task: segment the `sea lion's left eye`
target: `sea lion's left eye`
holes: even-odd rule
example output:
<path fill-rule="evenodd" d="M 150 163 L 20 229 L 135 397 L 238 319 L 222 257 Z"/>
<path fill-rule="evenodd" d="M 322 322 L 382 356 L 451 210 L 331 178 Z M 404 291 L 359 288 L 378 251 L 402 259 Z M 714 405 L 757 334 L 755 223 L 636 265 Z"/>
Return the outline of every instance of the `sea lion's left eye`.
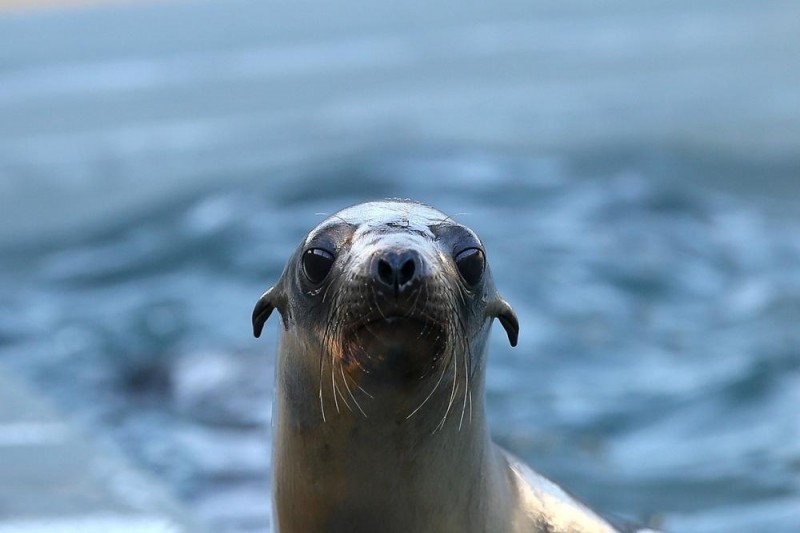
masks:
<path fill-rule="evenodd" d="M 330 271 L 335 259 L 333 253 L 321 248 L 311 248 L 304 253 L 302 260 L 303 270 L 307 278 L 313 283 L 317 284 L 322 282 Z"/>
<path fill-rule="evenodd" d="M 467 285 L 472 286 L 476 285 L 480 282 L 485 266 L 485 259 L 483 251 L 478 248 L 468 248 L 458 253 L 455 257 L 455 262 L 459 272 Z"/>

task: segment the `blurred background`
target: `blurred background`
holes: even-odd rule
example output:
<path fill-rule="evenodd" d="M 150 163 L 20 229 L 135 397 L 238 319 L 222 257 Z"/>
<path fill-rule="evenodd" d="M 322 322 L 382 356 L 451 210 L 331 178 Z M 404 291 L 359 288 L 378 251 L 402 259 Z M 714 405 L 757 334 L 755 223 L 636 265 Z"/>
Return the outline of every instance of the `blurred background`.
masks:
<path fill-rule="evenodd" d="M 489 420 L 495 439 L 602 512 L 682 532 L 787 532 L 800 530 L 800 6 L 795 0 L 496 0 L 490 3 L 269 0 L 99 2 L 0 0 L 0 532 L 270 532 L 270 428 L 277 321 L 258 342 L 251 337 L 250 312 L 259 294 L 276 280 L 294 245 L 328 213 L 369 198 L 409 197 L 434 205 L 476 230 L 484 238 L 497 285 L 521 316 L 520 344 L 513 351 L 494 330 L 487 379 Z"/>

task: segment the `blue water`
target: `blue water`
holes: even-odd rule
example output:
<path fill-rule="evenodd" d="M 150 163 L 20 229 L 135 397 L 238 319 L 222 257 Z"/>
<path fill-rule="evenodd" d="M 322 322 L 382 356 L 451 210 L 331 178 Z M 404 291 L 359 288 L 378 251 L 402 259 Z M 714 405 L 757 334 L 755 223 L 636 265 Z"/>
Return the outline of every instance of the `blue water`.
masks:
<path fill-rule="evenodd" d="M 0 364 L 24 378 L 101 440 L 110 440 L 171 487 L 214 532 L 267 532 L 270 524 L 270 432 L 276 327 L 272 322 L 258 342 L 251 336 L 250 313 L 257 296 L 275 280 L 301 237 L 327 214 L 362 200 L 405 196 L 433 204 L 482 235 L 498 288 L 520 315 L 520 346 L 510 349 L 501 331 L 492 332 L 486 399 L 494 439 L 601 511 L 680 532 L 800 532 L 800 235 L 797 142 L 800 125 L 800 7 L 793 0 L 677 0 L 646 7 L 627 0 L 604 2 L 497 0 L 490 4 L 410 1 L 365 8 L 357 1 L 286 3 L 258 0 L 196 1 L 0 14 Z M 780 218 L 764 206 L 763 198 L 784 200 Z M 739 195 L 710 192 L 709 183 Z"/>
<path fill-rule="evenodd" d="M 269 426 L 276 327 L 272 324 L 259 342 L 251 338 L 249 315 L 258 294 L 275 280 L 294 245 L 324 214 L 365 199 L 398 196 L 427 201 L 474 228 L 484 238 L 498 287 L 520 314 L 520 346 L 509 349 L 500 331 L 493 331 L 486 398 L 494 438 L 603 512 L 649 522 L 673 531 L 793 531 L 800 522 L 800 328 L 800 232 L 794 222 L 769 218 L 739 200 L 697 190 L 660 178 L 665 164 L 691 172 L 693 160 L 678 153 L 633 153 L 612 163 L 564 156 L 533 157 L 472 150 L 418 150 L 409 152 L 367 154 L 346 162 L 276 175 L 254 186 L 227 186 L 175 200 L 62 241 L 7 246 L 1 255 L 4 272 L 0 316 L 0 360 L 36 383 L 62 407 L 119 444 L 139 462 L 166 480 L 215 531 L 267 531 L 269 522 Z"/>

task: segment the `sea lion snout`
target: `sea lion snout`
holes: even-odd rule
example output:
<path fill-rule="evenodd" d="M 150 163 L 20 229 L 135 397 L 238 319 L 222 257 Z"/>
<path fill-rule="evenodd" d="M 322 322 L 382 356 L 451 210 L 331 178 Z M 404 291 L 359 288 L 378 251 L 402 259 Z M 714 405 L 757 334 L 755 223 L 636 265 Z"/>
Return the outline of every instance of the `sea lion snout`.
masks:
<path fill-rule="evenodd" d="M 376 252 L 373 257 L 370 272 L 371 280 L 379 290 L 393 294 L 397 297 L 402 296 L 412 291 L 419 286 L 423 272 L 421 255 L 415 250 L 411 249 L 402 249 L 398 250 L 387 250 Z"/>

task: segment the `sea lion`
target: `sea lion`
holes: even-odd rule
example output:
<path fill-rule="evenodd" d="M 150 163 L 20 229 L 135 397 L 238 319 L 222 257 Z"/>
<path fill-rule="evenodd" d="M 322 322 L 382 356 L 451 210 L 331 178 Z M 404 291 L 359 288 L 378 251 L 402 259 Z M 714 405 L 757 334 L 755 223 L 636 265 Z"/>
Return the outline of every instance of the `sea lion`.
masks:
<path fill-rule="evenodd" d="M 283 323 L 278 350 L 273 455 L 273 485 L 276 527 L 282 533 L 451 532 L 455 533 L 616 532 L 608 522 L 490 441 L 483 400 L 487 340 L 491 321 L 497 317 L 514 347 L 520 326 L 512 308 L 497 292 L 485 258 L 484 246 L 475 233 L 434 208 L 404 199 L 359 204 L 332 215 L 311 231 L 290 258 L 278 282 L 260 297 L 252 315 L 256 338 L 273 310 L 279 310 Z"/>

